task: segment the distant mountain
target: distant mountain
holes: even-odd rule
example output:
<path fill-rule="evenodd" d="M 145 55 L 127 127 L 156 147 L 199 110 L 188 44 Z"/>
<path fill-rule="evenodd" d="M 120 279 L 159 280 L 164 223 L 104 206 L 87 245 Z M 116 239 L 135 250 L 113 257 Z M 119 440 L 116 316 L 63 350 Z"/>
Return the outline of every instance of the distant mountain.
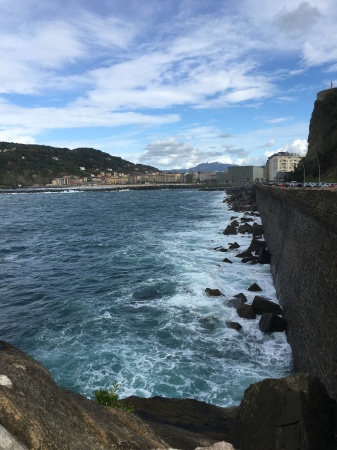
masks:
<path fill-rule="evenodd" d="M 230 164 L 225 164 L 217 162 L 213 162 L 211 163 L 202 163 L 194 167 L 187 169 L 175 169 L 167 170 L 164 172 L 169 172 L 184 173 L 189 172 L 187 173 L 200 172 L 212 172 L 216 171 L 223 172 L 227 172 L 229 166 L 233 166 Z"/>
<path fill-rule="evenodd" d="M 0 185 L 5 186 L 9 186 L 43 184 L 51 183 L 51 180 L 66 175 L 72 175 L 85 177 L 110 169 L 112 172 L 130 174 L 131 173 L 144 173 L 147 171 L 159 171 L 155 167 L 139 164 L 135 164 L 123 159 L 92 148 L 79 148 L 72 150 L 65 148 L 59 148 L 41 145 L 34 145 L 0 142 Z"/>

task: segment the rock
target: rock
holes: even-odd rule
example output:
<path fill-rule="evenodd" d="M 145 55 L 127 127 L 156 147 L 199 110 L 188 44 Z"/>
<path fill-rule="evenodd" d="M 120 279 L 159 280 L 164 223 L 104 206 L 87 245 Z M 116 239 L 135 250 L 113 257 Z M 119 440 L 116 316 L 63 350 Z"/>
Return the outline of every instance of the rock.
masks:
<path fill-rule="evenodd" d="M 238 227 L 239 226 L 239 222 L 237 220 L 233 220 L 230 225 L 233 227 Z"/>
<path fill-rule="evenodd" d="M 243 303 L 247 302 L 247 298 L 246 297 L 243 293 L 240 293 L 233 296 L 234 297 L 240 299 L 242 299 Z"/>
<path fill-rule="evenodd" d="M 265 248 L 261 248 L 258 255 L 258 262 L 261 264 L 270 264 L 271 255 L 270 254 Z"/>
<path fill-rule="evenodd" d="M 238 322 L 234 322 L 228 321 L 230 322 L 226 322 L 226 326 L 229 328 L 234 329 L 238 331 L 242 329 L 242 327 Z"/>
<path fill-rule="evenodd" d="M 192 399 L 185 399 L 165 398 L 157 396 L 150 398 L 143 398 L 132 396 L 125 399 L 126 402 L 134 405 L 134 414 L 138 416 L 143 421 L 156 429 L 156 431 L 166 429 L 166 433 L 170 435 L 164 440 L 168 440 L 171 446 L 178 449 L 193 449 L 199 445 L 197 444 L 193 448 L 189 442 L 183 446 L 181 441 L 176 438 L 175 433 L 179 437 L 178 433 L 182 432 L 202 436 L 210 442 L 204 445 L 211 445 L 218 441 L 232 441 L 232 432 L 238 407 L 223 408 Z"/>
<path fill-rule="evenodd" d="M 255 319 L 256 317 L 256 315 L 252 306 L 253 305 L 242 305 L 237 308 L 237 312 L 240 317 L 248 319 Z"/>
<path fill-rule="evenodd" d="M 240 219 L 242 220 L 240 221 L 245 223 L 254 221 L 254 219 L 250 217 L 243 217 Z"/>
<path fill-rule="evenodd" d="M 262 238 L 263 234 L 264 234 L 264 230 L 262 225 L 258 224 L 255 222 L 253 225 L 253 237 L 258 238 Z"/>
<path fill-rule="evenodd" d="M 224 258 L 223 262 L 230 263 L 232 263 L 232 261 L 227 258 Z"/>
<path fill-rule="evenodd" d="M 258 255 L 261 249 L 266 247 L 266 243 L 265 241 L 254 238 L 253 237 L 250 245 L 247 250 Z"/>
<path fill-rule="evenodd" d="M 241 260 L 242 263 L 257 263 L 258 261 L 257 257 L 253 256 L 249 256 L 251 257 L 246 257 Z"/>
<path fill-rule="evenodd" d="M 217 247 L 215 247 L 214 250 L 217 251 L 223 252 L 227 252 L 228 250 L 221 246 Z"/>
<path fill-rule="evenodd" d="M 232 250 L 239 248 L 241 246 L 236 242 L 232 243 L 229 244 L 229 249 Z"/>
<path fill-rule="evenodd" d="M 283 314 L 283 311 L 280 305 L 262 296 L 258 296 L 255 296 L 253 300 L 252 305 L 256 314 L 261 315 L 265 313 Z"/>
<path fill-rule="evenodd" d="M 248 250 L 246 250 L 236 255 L 236 257 L 240 258 L 251 257 L 252 257 L 252 253 Z"/>
<path fill-rule="evenodd" d="M 285 449 L 314 450 L 335 448 L 332 446 L 334 435 L 334 417 L 333 404 L 319 378 L 312 375 L 299 373 L 282 379 L 267 379 L 252 385 L 246 390 L 238 412 L 235 430 L 234 446 L 243 450 L 278 450 Z"/>
<path fill-rule="evenodd" d="M 238 232 L 236 228 L 231 225 L 228 225 L 224 231 L 223 232 L 224 235 L 234 235 L 238 234 Z"/>
<path fill-rule="evenodd" d="M 206 288 L 205 291 L 205 293 L 209 296 L 224 296 L 219 289 Z"/>
<path fill-rule="evenodd" d="M 252 233 L 253 231 L 253 226 L 247 223 L 243 224 L 238 227 L 238 232 L 242 234 L 248 233 Z"/>
<path fill-rule="evenodd" d="M 266 333 L 277 332 L 283 332 L 286 330 L 287 324 L 286 320 L 279 316 L 273 313 L 264 313 L 261 318 L 259 322 L 259 328 L 262 332 Z"/>
<path fill-rule="evenodd" d="M 235 450 L 232 444 L 228 443 L 223 441 L 224 442 L 219 442 L 209 447 L 199 447 L 194 450 Z"/>
<path fill-rule="evenodd" d="M 253 284 L 246 290 L 254 292 L 262 291 L 262 290 L 258 284 L 256 283 Z"/>

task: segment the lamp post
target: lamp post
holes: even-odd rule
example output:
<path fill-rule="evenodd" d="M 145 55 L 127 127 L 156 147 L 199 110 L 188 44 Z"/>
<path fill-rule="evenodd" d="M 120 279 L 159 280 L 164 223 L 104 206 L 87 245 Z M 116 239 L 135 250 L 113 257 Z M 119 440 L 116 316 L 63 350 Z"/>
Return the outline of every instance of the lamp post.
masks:
<path fill-rule="evenodd" d="M 318 174 L 319 172 L 318 181 L 318 186 L 320 186 L 320 167 L 319 160 L 317 155 L 316 153 L 316 157 L 318 166 Z"/>

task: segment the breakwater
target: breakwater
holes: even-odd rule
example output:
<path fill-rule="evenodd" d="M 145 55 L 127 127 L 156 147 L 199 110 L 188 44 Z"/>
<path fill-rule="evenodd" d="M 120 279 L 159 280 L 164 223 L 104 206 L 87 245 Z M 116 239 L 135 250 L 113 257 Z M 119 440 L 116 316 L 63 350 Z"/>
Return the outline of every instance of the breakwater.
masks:
<path fill-rule="evenodd" d="M 287 336 L 293 352 L 295 371 L 308 372 L 318 376 L 324 384 L 330 396 L 337 400 L 337 307 L 337 195 L 336 191 L 320 190 L 288 189 L 264 186 L 255 186 L 256 199 L 263 225 L 268 249 L 271 255 L 271 269 L 278 298 L 284 310 L 284 316 L 288 323 Z"/>

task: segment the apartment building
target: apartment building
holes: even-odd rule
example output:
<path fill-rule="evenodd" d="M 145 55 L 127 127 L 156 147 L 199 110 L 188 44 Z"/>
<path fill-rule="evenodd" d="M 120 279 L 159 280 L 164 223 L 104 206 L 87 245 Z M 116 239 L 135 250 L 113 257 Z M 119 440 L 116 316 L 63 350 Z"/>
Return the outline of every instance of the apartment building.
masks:
<path fill-rule="evenodd" d="M 302 157 L 295 153 L 283 152 L 279 152 L 270 156 L 267 161 L 266 167 L 267 181 L 275 181 L 279 180 L 284 179 L 286 173 L 293 172 L 298 165 Z"/>

